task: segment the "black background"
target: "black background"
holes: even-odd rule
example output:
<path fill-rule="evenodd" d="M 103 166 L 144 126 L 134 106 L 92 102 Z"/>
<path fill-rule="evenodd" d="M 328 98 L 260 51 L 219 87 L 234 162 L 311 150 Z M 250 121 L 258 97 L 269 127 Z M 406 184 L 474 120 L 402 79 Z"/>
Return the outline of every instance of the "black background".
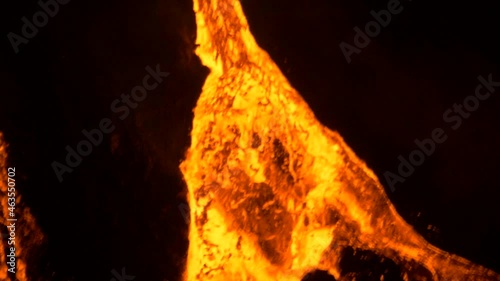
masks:
<path fill-rule="evenodd" d="M 10 145 L 10 164 L 17 167 L 19 189 L 25 202 L 29 205 L 47 239 L 42 257 L 30 266 L 31 274 L 43 280 L 110 280 L 112 268 L 120 272 L 122 267 L 137 280 L 179 280 L 187 248 L 187 227 L 177 205 L 185 201 L 185 187 L 178 166 L 188 145 L 192 111 L 208 71 L 194 54 L 196 30 L 191 1 L 134 0 L 87 1 L 71 0 L 15 55 L 7 37 L 8 32 L 20 33 L 23 15 L 29 18 L 40 9 L 36 1 L 13 1 L 3 4 L 1 75 L 0 128 Z M 348 64 L 338 46 L 343 41 L 352 45 L 355 25 L 362 28 L 373 19 L 369 12 L 386 8 L 388 1 L 346 0 L 255 1 L 241 0 L 253 33 L 261 47 L 269 53 L 296 89 L 300 92 L 323 124 L 340 132 L 350 146 L 376 173 L 384 184 L 383 173 L 388 170 L 395 172 L 399 155 L 407 156 L 415 148 L 414 139 L 428 138 L 434 128 L 442 127 L 449 137 L 404 183 L 397 184 L 395 192 L 386 191 L 400 214 L 433 244 L 500 272 L 500 236 L 498 167 L 499 149 L 500 89 L 487 100 L 455 132 L 442 120 L 444 111 L 474 92 L 478 75 L 493 74 L 493 80 L 500 81 L 499 61 L 499 11 L 492 1 L 457 2 L 453 1 L 402 1 L 403 10 Z M 60 185 L 51 167 L 53 161 L 64 162 L 66 144 L 74 147 L 83 137 L 80 130 L 97 128 L 100 119 L 112 118 L 117 127 Z M 142 82 L 146 66 L 156 66 L 172 74 L 123 121 L 110 111 L 110 102 Z"/>

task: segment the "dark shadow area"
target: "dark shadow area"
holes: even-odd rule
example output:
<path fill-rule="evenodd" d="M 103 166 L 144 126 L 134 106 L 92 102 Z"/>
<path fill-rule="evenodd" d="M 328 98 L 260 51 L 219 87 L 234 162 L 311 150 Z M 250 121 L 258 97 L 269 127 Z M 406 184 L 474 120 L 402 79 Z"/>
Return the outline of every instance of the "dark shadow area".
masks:
<path fill-rule="evenodd" d="M 187 248 L 187 226 L 178 205 L 185 202 L 185 187 L 178 166 L 188 146 L 192 112 L 207 72 L 193 53 L 195 32 L 194 15 L 190 1 L 148 1 L 144 2 L 124 1 L 74 1 L 60 7 L 59 13 L 28 43 L 20 46 L 20 52 L 15 56 L 7 40 L 2 41 L 5 75 L 0 78 L 4 88 L 0 110 L 0 128 L 9 144 L 9 163 L 18 169 L 18 186 L 24 202 L 29 206 L 47 240 L 45 255 L 27 266 L 37 280 L 109 280 L 114 277 L 112 270 L 119 272 L 125 267 L 127 275 L 137 276 L 137 280 L 178 280 L 183 270 Z M 92 131 L 99 128 L 102 118 L 109 118 L 115 127 L 112 133 L 104 134 L 102 140 L 72 171 L 64 174 L 61 184 L 51 165 L 55 160 L 65 165 L 67 154 L 66 145 L 76 150 L 81 140 L 87 140 L 82 130 Z M 162 81 L 122 120 L 122 112 L 116 113 L 111 108 L 112 103 L 123 94 L 130 94 L 134 87 L 141 84 L 149 66 L 154 69 L 158 66 L 171 74 Z M 40 9 L 36 0 L 12 4 L 3 16 L 9 23 L 2 28 L 19 33 L 22 26 L 21 18 Z"/>
<path fill-rule="evenodd" d="M 301 280 L 304 281 L 336 281 L 336 279 L 326 271 L 319 270 L 315 270 L 315 271 L 309 273 L 304 276 Z"/>
<path fill-rule="evenodd" d="M 347 247 L 342 250 L 342 257 L 339 263 L 341 270 L 341 276 L 347 280 L 377 281 L 379 280 L 402 281 L 404 276 L 408 276 L 409 280 L 413 280 L 430 281 L 434 280 L 431 272 L 421 265 L 413 261 L 404 261 L 404 264 L 398 264 L 394 261 L 386 257 L 377 254 L 370 250 L 356 249 L 351 247 Z"/>
<path fill-rule="evenodd" d="M 361 281 L 373 281 L 377 280 L 396 281 L 403 281 L 401 269 L 395 262 L 385 257 L 380 256 L 373 252 L 368 250 L 354 249 L 350 247 L 346 247 L 342 252 L 342 257 L 339 263 L 341 270 L 341 275 L 349 280 L 349 278 Z"/>

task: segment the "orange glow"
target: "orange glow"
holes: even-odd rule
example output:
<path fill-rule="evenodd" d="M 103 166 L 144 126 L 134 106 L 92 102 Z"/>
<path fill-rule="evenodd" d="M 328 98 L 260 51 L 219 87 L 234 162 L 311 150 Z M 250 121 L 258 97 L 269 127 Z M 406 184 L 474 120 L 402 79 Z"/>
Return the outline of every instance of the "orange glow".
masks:
<path fill-rule="evenodd" d="M 22 203 L 21 198 L 17 190 L 18 184 L 16 180 L 16 195 L 15 218 L 17 217 L 15 233 L 15 245 L 8 245 L 8 240 L 2 236 L 2 247 L 0 247 L 0 280 L 8 280 L 8 269 L 6 257 L 10 252 L 9 247 L 15 247 L 16 256 L 16 265 L 15 274 L 16 280 L 23 281 L 29 280 L 27 273 L 27 266 L 26 262 L 30 256 L 30 252 L 35 252 L 42 243 L 44 238 L 37 225 L 35 220 L 31 214 L 29 208 Z M 0 203 L 1 209 L 0 224 L 2 227 L 2 234 L 7 231 L 6 226 L 10 224 L 9 220 L 9 214 L 7 176 L 7 162 L 8 154 L 7 152 L 8 144 L 4 141 L 2 132 L 0 132 Z"/>
<path fill-rule="evenodd" d="M 339 280 L 341 251 L 344 246 L 373 251 L 392 260 L 402 267 L 402 272 L 411 272 L 410 262 L 417 263 L 428 269 L 436 280 L 498 280 L 499 276 L 492 271 L 432 246 L 398 215 L 375 174 L 355 154 L 338 134 L 319 123 L 311 110 L 299 94 L 290 84 L 267 53 L 259 48 L 250 31 L 240 3 L 234 0 L 193 0 L 198 30 L 196 53 L 210 70 L 194 112 L 193 128 L 191 133 L 192 143 L 180 168 L 187 184 L 190 213 L 189 247 L 184 280 L 251 280 L 268 281 L 283 280 L 298 281 L 308 272 L 315 269 L 326 270 Z"/>

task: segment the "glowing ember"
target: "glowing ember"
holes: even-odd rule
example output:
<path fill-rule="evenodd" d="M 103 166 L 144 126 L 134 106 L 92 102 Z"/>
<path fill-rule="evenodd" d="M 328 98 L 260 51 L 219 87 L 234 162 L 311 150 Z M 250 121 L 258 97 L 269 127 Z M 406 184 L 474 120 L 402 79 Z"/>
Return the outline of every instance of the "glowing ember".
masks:
<path fill-rule="evenodd" d="M 396 212 L 375 175 L 352 151 L 338 134 L 321 125 L 305 102 L 292 87 L 266 52 L 259 48 L 251 34 L 239 2 L 232 0 L 194 0 L 198 31 L 197 52 L 203 63 L 211 69 L 195 109 L 191 146 L 181 167 L 187 185 L 191 213 L 188 257 L 184 280 L 299 280 L 309 271 L 319 269 L 327 271 L 337 279 L 341 278 L 340 258 L 344 246 L 372 251 L 397 263 L 401 268 L 404 280 L 430 280 L 413 278 L 417 267 L 423 268 L 435 280 L 498 280 L 499 276 L 489 270 L 432 246 L 413 230 Z"/>

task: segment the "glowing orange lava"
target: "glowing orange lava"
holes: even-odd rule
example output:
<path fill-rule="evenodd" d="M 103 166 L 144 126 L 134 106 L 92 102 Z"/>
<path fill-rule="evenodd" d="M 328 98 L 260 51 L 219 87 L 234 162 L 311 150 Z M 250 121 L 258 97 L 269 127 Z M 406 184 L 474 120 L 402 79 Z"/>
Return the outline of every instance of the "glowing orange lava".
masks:
<path fill-rule="evenodd" d="M 7 150 L 8 144 L 4 141 L 2 132 L 0 132 L 0 212 L 1 214 L 0 219 L 2 245 L 0 248 L 0 280 L 9 280 L 8 275 L 10 266 L 7 265 L 11 258 L 6 256 L 10 253 L 11 246 L 15 248 L 16 257 L 15 261 L 16 265 L 15 269 L 10 272 L 14 272 L 15 280 L 22 281 L 30 280 L 27 275 L 27 261 L 30 257 L 30 251 L 36 252 L 42 243 L 44 238 L 37 225 L 36 221 L 32 216 L 29 208 L 22 203 L 21 196 L 14 190 L 16 200 L 15 211 L 15 217 L 18 220 L 14 222 L 16 227 L 14 236 L 9 233 L 5 234 L 4 232 L 8 232 L 6 226 L 10 225 L 13 221 L 8 221 L 10 212 L 8 202 L 8 195 L 13 193 L 13 189 L 9 189 L 7 177 Z M 7 237 L 14 237 L 9 245 Z"/>
<path fill-rule="evenodd" d="M 415 264 L 425 268 L 433 280 L 498 280 L 499 276 L 487 269 L 432 246 L 398 215 L 375 174 L 353 152 L 338 133 L 330 130 L 318 122 L 310 108 L 293 88 L 266 52 L 259 48 L 250 31 L 240 3 L 234 0 L 193 0 L 198 30 L 196 53 L 210 70 L 194 112 L 191 146 L 181 167 L 187 185 L 191 216 L 189 235 L 190 242 L 184 280 L 257 280 L 261 281 L 292 280 L 298 281 L 308 272 L 315 269 L 326 270 L 338 280 L 351 280 L 343 276 L 339 264 L 343 246 L 369 250 L 394 261 L 401 267 L 404 280 L 432 280 L 424 277 L 415 278 Z"/>

